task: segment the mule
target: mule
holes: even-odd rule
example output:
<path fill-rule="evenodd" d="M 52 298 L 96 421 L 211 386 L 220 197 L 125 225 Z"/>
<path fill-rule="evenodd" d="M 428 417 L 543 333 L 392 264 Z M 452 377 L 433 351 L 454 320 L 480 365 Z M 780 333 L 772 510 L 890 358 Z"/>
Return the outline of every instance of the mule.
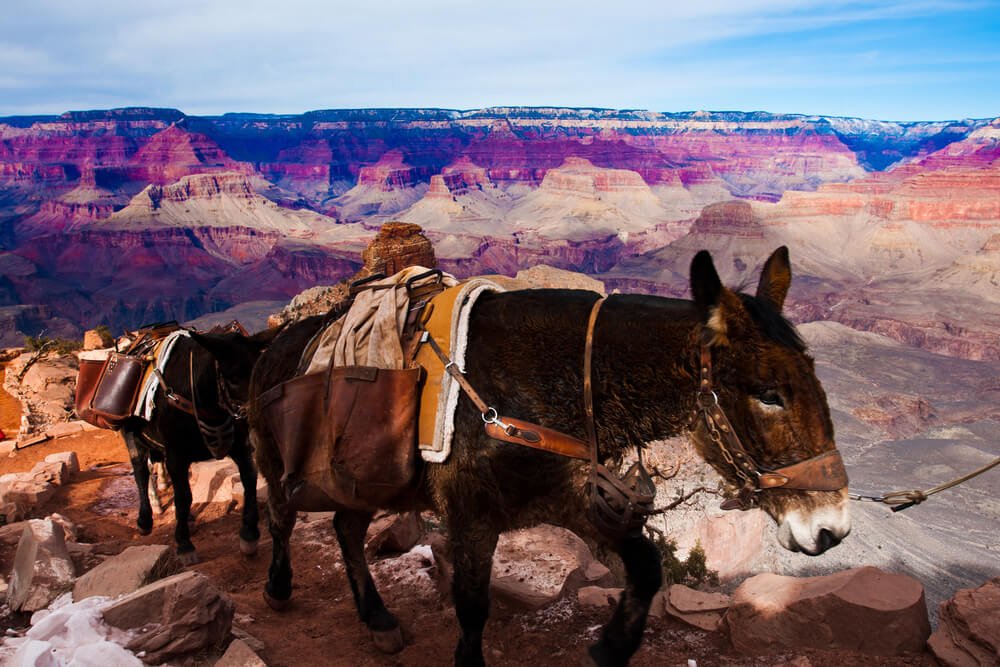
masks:
<path fill-rule="evenodd" d="M 781 247 L 766 261 L 755 296 L 723 288 L 709 253 L 701 251 L 690 265 L 693 302 L 642 295 L 613 295 L 605 300 L 593 325 L 592 364 L 593 409 L 599 460 L 613 466 L 646 443 L 690 431 L 701 456 L 733 487 L 747 489 L 746 468 L 729 463 L 717 422 L 692 417 L 715 407 L 724 412 L 746 455 L 767 476 L 814 458 L 836 457 L 833 428 L 825 396 L 804 343 L 780 311 L 792 279 L 787 249 Z M 489 607 L 489 586 L 493 554 L 500 533 L 545 522 L 560 525 L 619 553 L 628 582 L 612 617 L 587 655 L 597 665 L 625 665 L 640 644 L 651 600 L 661 585 L 661 557 L 656 547 L 640 528 L 612 538 L 587 519 L 589 463 L 487 438 L 483 426 L 484 417 L 464 393 L 458 404 L 452 453 L 444 463 L 425 463 L 415 496 L 387 509 L 433 509 L 442 520 L 454 569 L 452 592 L 460 633 L 454 656 L 456 665 L 483 665 L 482 640 Z M 501 414 L 530 421 L 581 439 L 586 438 L 583 364 L 589 317 L 598 295 L 587 291 L 542 289 L 481 295 L 471 316 L 465 374 L 478 393 Z M 269 524 L 274 552 L 264 595 L 273 608 L 282 609 L 292 594 L 289 537 L 295 521 L 282 480 L 282 462 L 257 401 L 261 393 L 292 377 L 305 344 L 323 323 L 316 318 L 294 325 L 276 339 L 256 365 L 251 383 L 249 422 L 258 466 L 269 485 Z M 776 521 L 781 545 L 814 556 L 837 544 L 850 531 L 845 474 L 829 490 L 754 488 L 748 495 Z M 403 645 L 397 620 L 386 608 L 374 584 L 363 553 L 363 541 L 372 513 L 339 507 L 332 519 L 359 615 L 380 651 L 399 651 Z M 705 370 L 712 371 L 706 392 Z"/>
<path fill-rule="evenodd" d="M 249 338 L 239 333 L 203 334 L 191 331 L 189 337 L 178 338 L 163 373 L 164 383 L 182 402 L 171 401 L 163 389 L 158 390 L 153 399 L 153 412 L 150 420 L 133 417 L 122 423 L 121 432 L 129 454 L 139 495 L 139 507 L 136 525 L 141 534 L 148 535 L 153 529 L 153 509 L 150 500 L 150 462 L 162 462 L 173 484 L 173 504 L 175 511 L 175 540 L 178 559 L 187 566 L 199 560 L 190 533 L 192 494 L 189 481 L 189 469 L 192 462 L 214 459 L 198 421 L 215 431 L 220 442 L 212 444 L 228 448 L 227 455 L 236 463 L 245 493 L 239 535 L 241 553 L 254 555 L 259 537 L 259 511 L 256 498 L 257 474 L 248 440 L 248 432 L 243 406 L 246 399 L 253 365 L 275 332 L 265 332 Z M 198 417 L 185 408 L 185 401 L 194 403 Z"/>

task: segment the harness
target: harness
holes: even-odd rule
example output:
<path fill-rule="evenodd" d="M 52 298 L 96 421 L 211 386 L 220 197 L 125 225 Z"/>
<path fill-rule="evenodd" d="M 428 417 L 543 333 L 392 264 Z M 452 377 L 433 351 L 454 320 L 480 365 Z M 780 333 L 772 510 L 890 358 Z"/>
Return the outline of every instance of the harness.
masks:
<path fill-rule="evenodd" d="M 703 336 L 700 348 L 700 378 L 696 404 L 695 420 L 700 415 L 703 419 L 712 442 L 717 446 L 723 458 L 734 470 L 743 483 L 736 498 L 727 499 L 722 505 L 723 509 L 749 509 L 757 504 L 757 493 L 764 490 L 777 488 L 818 491 L 834 491 L 847 487 L 848 479 L 840 453 L 834 449 L 777 469 L 768 469 L 760 465 L 746 449 L 718 401 L 718 397 L 713 388 L 712 363 L 711 349 L 708 342 L 712 337 L 707 331 Z"/>
<path fill-rule="evenodd" d="M 588 518 L 606 536 L 618 539 L 641 528 L 650 514 L 654 514 L 655 486 L 642 461 L 640 449 L 638 459 L 621 478 L 598 461 L 598 442 L 594 412 L 592 366 L 595 328 L 598 315 L 606 297 L 601 297 L 592 306 L 588 320 L 583 365 L 583 399 L 587 442 L 548 428 L 518 419 L 502 416 L 482 399 L 455 364 L 425 331 L 420 342 L 427 342 L 482 415 L 486 434 L 492 438 L 565 456 L 590 461 L 590 471 L 587 488 L 590 499 Z M 700 377 L 694 418 L 703 418 L 712 442 L 717 446 L 723 458 L 744 482 L 737 497 L 724 501 L 722 509 L 749 509 L 757 504 L 757 492 L 775 488 L 817 491 L 835 491 L 847 487 L 848 479 L 840 453 L 834 449 L 780 468 L 770 469 L 761 466 L 746 449 L 719 403 L 714 387 L 710 336 L 705 333 L 700 346 Z"/>
<path fill-rule="evenodd" d="M 235 426 L 237 422 L 246 418 L 246 407 L 234 399 L 216 360 L 212 360 L 217 392 L 217 405 L 207 408 L 203 405 L 199 408 L 194 378 L 193 359 L 193 351 L 190 351 L 188 361 L 188 384 L 190 392 L 190 398 L 181 395 L 167 383 L 160 370 L 154 366 L 152 371 L 169 405 L 193 417 L 206 447 L 215 458 L 220 459 L 227 455 L 235 440 Z M 206 333 L 239 333 L 246 336 L 247 332 L 238 321 L 234 320 L 227 324 L 213 327 Z M 143 432 L 143 437 L 153 444 L 163 449 L 163 444 L 147 436 Z M 145 354 L 153 351 L 151 347 L 144 350 Z M 134 354 L 130 348 L 129 354 Z"/>

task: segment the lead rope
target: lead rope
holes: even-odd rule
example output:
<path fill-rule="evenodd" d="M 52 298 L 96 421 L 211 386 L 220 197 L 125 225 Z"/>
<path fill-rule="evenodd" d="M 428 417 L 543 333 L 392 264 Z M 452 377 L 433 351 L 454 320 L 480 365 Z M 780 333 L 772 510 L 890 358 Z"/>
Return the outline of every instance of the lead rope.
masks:
<path fill-rule="evenodd" d="M 918 490 L 905 490 L 890 492 L 880 496 L 874 496 L 851 493 L 848 494 L 850 499 L 860 501 L 878 502 L 890 505 L 893 512 L 898 512 L 919 504 L 926 500 L 932 495 L 953 487 L 977 476 L 995 467 L 1000 465 L 1000 456 L 986 465 L 974 471 L 953 480 L 924 491 Z"/>

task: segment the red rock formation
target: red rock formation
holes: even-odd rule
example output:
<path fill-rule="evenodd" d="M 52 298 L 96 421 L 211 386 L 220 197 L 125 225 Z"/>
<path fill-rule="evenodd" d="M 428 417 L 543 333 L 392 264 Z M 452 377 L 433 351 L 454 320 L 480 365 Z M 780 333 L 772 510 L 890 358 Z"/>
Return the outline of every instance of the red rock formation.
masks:
<path fill-rule="evenodd" d="M 425 169 L 416 168 L 406 164 L 402 153 L 397 150 L 386 152 L 375 165 L 361 167 L 358 179 L 358 186 L 368 186 L 383 192 L 389 192 L 414 186 L 422 177 L 428 176 Z"/>
<path fill-rule="evenodd" d="M 928 646 L 944 667 L 983 667 L 1000 664 L 1000 577 L 987 582 L 978 588 L 960 590 L 950 599 L 940 604 L 939 626 L 928 641 Z"/>
<path fill-rule="evenodd" d="M 130 180 L 160 185 L 172 183 L 187 175 L 210 172 L 237 172 L 247 174 L 253 173 L 252 166 L 239 163 L 230 158 L 217 144 L 204 134 L 190 132 L 176 125 L 171 126 L 156 134 L 132 156 L 124 170 Z"/>

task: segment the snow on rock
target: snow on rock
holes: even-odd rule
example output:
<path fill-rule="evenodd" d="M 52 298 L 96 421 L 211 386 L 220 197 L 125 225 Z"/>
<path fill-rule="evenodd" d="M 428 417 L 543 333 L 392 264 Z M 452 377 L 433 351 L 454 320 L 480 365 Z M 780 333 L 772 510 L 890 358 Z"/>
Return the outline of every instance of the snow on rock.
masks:
<path fill-rule="evenodd" d="M 105 597 L 92 597 L 77 603 L 67 604 L 70 596 L 62 596 L 47 610 L 36 612 L 32 617 L 32 626 L 23 637 L 9 637 L 0 644 L 0 663 L 28 667 L 110 666 L 119 667 L 140 667 L 143 663 L 132 653 L 122 646 L 128 639 L 127 635 L 108 627 L 101 621 L 101 607 L 109 601 Z"/>

